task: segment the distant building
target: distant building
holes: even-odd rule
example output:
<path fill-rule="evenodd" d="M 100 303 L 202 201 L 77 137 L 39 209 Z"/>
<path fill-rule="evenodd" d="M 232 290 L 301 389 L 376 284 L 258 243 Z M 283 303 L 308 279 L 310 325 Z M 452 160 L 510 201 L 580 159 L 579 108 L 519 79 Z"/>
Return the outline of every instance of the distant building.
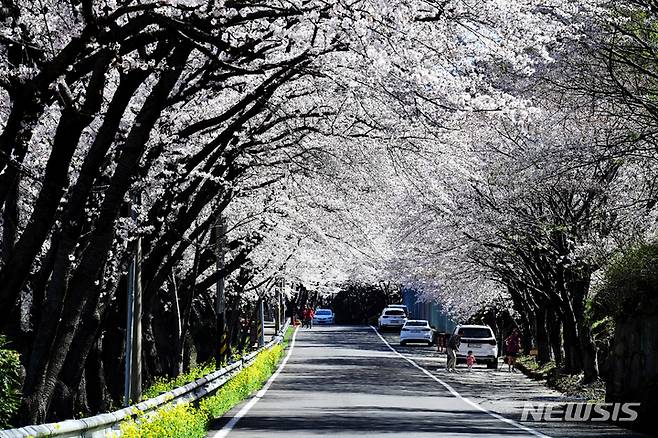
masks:
<path fill-rule="evenodd" d="M 456 324 L 444 310 L 441 305 L 433 302 L 423 302 L 419 301 L 419 294 L 417 290 L 409 288 L 405 288 L 402 292 L 403 304 L 405 304 L 409 310 L 412 318 L 417 319 L 423 319 L 428 320 L 430 325 L 439 332 L 450 333 L 454 330 Z"/>

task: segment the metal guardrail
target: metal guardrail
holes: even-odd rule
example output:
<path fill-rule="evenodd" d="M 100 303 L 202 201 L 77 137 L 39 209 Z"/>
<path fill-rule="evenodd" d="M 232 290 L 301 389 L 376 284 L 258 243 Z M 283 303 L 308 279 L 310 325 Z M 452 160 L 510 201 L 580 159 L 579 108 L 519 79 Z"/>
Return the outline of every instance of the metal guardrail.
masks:
<path fill-rule="evenodd" d="M 49 437 L 66 438 L 73 437 L 96 438 L 105 438 L 109 436 L 119 436 L 119 424 L 126 419 L 145 413 L 152 412 L 168 404 L 175 404 L 195 401 L 212 394 L 222 386 L 241 370 L 250 365 L 255 359 L 259 353 L 282 342 L 291 321 L 287 321 L 279 333 L 273 336 L 272 340 L 260 348 L 223 368 L 186 385 L 172 390 L 155 397 L 116 411 L 76 420 L 66 420 L 61 422 L 27 426 L 14 429 L 0 430 L 0 438 L 39 437 Z"/>

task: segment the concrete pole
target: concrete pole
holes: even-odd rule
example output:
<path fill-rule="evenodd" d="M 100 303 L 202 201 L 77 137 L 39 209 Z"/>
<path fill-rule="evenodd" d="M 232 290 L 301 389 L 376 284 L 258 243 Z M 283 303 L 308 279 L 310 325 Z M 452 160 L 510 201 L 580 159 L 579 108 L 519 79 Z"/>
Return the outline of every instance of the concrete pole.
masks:
<path fill-rule="evenodd" d="M 285 323 L 286 317 L 285 300 L 284 297 L 286 288 L 286 284 L 285 279 L 283 276 L 281 279 L 280 292 L 278 297 L 279 301 L 280 319 L 282 325 L 286 324 Z"/>
<path fill-rule="evenodd" d="M 281 299 L 280 301 L 281 292 L 280 288 L 277 284 L 275 291 L 276 291 L 275 298 L 274 312 L 275 332 L 275 336 L 280 331 L 281 325 Z"/>
<path fill-rule="evenodd" d="M 136 258 L 135 275 L 134 298 L 134 304 L 133 308 L 134 314 L 133 340 L 132 359 L 132 372 L 131 395 L 133 401 L 136 402 L 141 399 L 142 391 L 142 320 L 143 314 L 141 269 L 142 257 L 142 238 L 138 237 L 136 245 Z"/>
<path fill-rule="evenodd" d="M 258 346 L 261 347 L 265 345 L 264 332 L 265 325 L 264 312 L 264 300 L 261 298 L 258 305 L 258 322 L 259 326 L 258 335 Z"/>
<path fill-rule="evenodd" d="M 227 347 L 228 337 L 226 336 L 225 309 L 225 280 L 223 274 L 218 279 L 216 285 L 216 334 L 215 361 L 217 369 L 221 368 L 222 364 L 228 355 L 228 345 Z M 226 237 L 226 221 L 224 216 L 220 214 L 215 223 L 215 240 L 216 262 L 216 270 L 223 271 L 225 267 Z"/>
<path fill-rule="evenodd" d="M 131 398 L 132 391 L 131 387 L 132 383 L 132 379 L 133 343 L 134 317 L 134 284 L 136 264 L 135 255 L 129 268 L 127 294 L 127 309 L 126 330 L 125 345 L 126 343 L 124 375 L 124 406 L 130 406 Z"/>
<path fill-rule="evenodd" d="M 126 336 L 125 340 L 126 346 L 124 377 L 124 405 L 129 406 L 133 402 L 139 401 L 141 397 L 141 377 L 142 327 L 141 323 L 142 315 L 141 263 L 141 236 L 136 239 L 133 255 L 129 269 L 127 281 L 126 322 Z M 131 217 L 137 225 L 137 209 L 141 202 L 141 195 L 135 190 L 132 197 Z"/>

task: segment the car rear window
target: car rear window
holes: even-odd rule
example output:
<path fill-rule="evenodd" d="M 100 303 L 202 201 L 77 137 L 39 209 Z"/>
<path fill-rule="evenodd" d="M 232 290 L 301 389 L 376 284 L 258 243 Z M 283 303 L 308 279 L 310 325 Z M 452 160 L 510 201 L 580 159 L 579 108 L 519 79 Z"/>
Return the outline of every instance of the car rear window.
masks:
<path fill-rule="evenodd" d="M 330 315 L 332 314 L 331 310 L 319 310 L 314 314 L 319 315 Z"/>
<path fill-rule="evenodd" d="M 425 327 L 429 324 L 427 322 L 423 321 L 412 321 L 405 324 L 408 326 L 414 326 Z"/>
<path fill-rule="evenodd" d="M 383 314 L 390 316 L 404 316 L 405 314 L 403 310 L 388 310 Z"/>
<path fill-rule="evenodd" d="M 472 327 L 470 328 L 461 328 L 457 331 L 462 337 L 467 338 L 492 338 L 493 336 L 489 328 L 482 328 Z"/>

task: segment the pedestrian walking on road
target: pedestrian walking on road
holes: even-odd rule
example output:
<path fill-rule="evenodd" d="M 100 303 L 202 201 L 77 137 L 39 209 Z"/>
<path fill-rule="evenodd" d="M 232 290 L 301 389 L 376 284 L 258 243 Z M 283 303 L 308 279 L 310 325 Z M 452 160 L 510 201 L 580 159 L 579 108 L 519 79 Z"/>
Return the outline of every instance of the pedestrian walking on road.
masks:
<path fill-rule="evenodd" d="M 310 308 L 309 309 L 309 313 L 308 328 L 312 329 L 313 327 L 313 320 L 315 315 L 315 311 L 312 307 Z"/>
<path fill-rule="evenodd" d="M 509 337 L 505 341 L 505 350 L 507 358 L 508 368 L 508 372 L 515 372 L 516 370 L 515 366 L 516 358 L 517 357 L 521 347 L 521 338 L 518 329 L 515 327 Z"/>
<path fill-rule="evenodd" d="M 447 346 L 447 361 L 446 368 L 448 372 L 454 372 L 456 364 L 456 354 L 459 349 L 461 336 L 457 332 L 449 338 Z"/>
<path fill-rule="evenodd" d="M 302 311 L 302 327 L 304 328 L 308 328 L 309 326 L 309 309 L 306 307 L 304 307 Z"/>
<path fill-rule="evenodd" d="M 466 361 L 468 368 L 469 372 L 473 371 L 472 370 L 473 365 L 476 361 L 476 359 L 472 351 L 468 351 L 466 359 Z"/>

